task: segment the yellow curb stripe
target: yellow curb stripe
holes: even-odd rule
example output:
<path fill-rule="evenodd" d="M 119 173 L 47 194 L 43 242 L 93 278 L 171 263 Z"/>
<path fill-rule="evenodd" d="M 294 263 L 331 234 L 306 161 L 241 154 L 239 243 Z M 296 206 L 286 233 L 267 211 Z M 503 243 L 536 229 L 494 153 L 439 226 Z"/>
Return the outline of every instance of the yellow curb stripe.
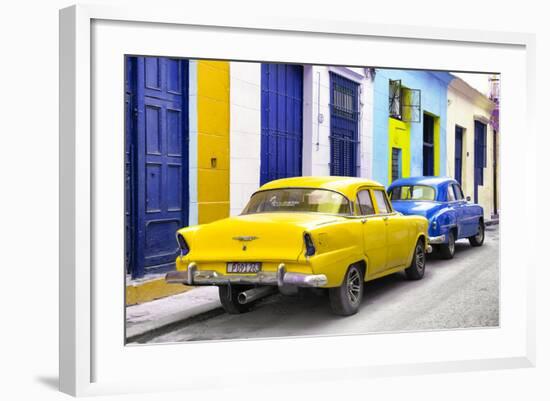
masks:
<path fill-rule="evenodd" d="M 192 287 L 179 284 L 169 284 L 165 282 L 164 277 L 143 282 L 126 285 L 126 306 L 138 304 L 173 295 L 185 292 L 191 289 Z"/>

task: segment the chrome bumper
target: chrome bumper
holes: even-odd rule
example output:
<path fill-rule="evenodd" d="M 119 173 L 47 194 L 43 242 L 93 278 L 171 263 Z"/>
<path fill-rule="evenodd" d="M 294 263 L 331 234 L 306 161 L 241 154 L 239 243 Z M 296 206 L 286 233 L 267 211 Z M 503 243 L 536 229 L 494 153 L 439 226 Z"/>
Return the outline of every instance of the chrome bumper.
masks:
<path fill-rule="evenodd" d="M 197 270 L 196 264 L 192 262 L 188 266 L 187 271 L 173 271 L 166 274 L 165 279 L 167 283 L 180 283 L 188 285 L 217 285 L 236 284 L 259 285 L 275 285 L 281 287 L 287 285 L 291 285 L 299 287 L 321 287 L 327 284 L 327 277 L 322 274 L 307 274 L 287 272 L 284 263 L 279 264 L 276 272 L 260 272 L 254 275 L 222 274 L 214 271 L 204 270 Z"/>
<path fill-rule="evenodd" d="M 433 237 L 429 237 L 428 242 L 431 244 L 441 244 L 446 242 L 446 235 L 444 234 L 441 235 Z"/>

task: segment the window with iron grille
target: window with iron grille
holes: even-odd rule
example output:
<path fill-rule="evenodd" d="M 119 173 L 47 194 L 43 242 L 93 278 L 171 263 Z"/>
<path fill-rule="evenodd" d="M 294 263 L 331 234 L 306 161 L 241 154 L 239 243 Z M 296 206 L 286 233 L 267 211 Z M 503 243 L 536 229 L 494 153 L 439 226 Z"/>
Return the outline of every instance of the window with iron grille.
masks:
<path fill-rule="evenodd" d="M 357 176 L 357 147 L 358 143 L 359 95 L 359 85 L 356 83 L 343 77 L 331 72 L 330 75 L 330 108 L 331 112 L 330 131 L 330 145 L 331 149 L 330 174 L 340 176 Z"/>
<path fill-rule="evenodd" d="M 424 114 L 423 133 L 423 176 L 434 176 L 434 149 L 435 151 L 434 142 L 434 126 L 435 122 L 433 117 L 428 114 Z"/>
<path fill-rule="evenodd" d="M 411 89 L 402 86 L 401 80 L 389 80 L 389 116 L 406 122 L 420 122 L 421 118 L 421 91 L 418 89 Z"/>
<path fill-rule="evenodd" d="M 401 149 L 397 148 L 392 148 L 392 168 L 391 172 L 392 178 L 392 182 L 400 178 L 401 176 Z"/>

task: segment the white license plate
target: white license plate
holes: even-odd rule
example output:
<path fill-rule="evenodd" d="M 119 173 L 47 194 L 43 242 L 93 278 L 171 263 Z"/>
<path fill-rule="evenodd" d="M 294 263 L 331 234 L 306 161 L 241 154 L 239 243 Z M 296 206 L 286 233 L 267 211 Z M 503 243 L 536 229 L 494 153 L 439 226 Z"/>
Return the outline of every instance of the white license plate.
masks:
<path fill-rule="evenodd" d="M 227 273 L 257 273 L 261 271 L 261 263 L 256 262 L 250 263 L 252 262 L 229 262 L 226 269 Z"/>

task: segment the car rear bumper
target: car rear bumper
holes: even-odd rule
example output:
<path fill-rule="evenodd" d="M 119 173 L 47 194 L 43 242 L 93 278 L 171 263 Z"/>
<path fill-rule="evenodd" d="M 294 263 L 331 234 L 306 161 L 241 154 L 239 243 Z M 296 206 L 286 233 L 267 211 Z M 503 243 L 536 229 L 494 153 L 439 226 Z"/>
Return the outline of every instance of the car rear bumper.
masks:
<path fill-rule="evenodd" d="M 279 264 L 276 272 L 261 272 L 254 274 L 222 274 L 218 272 L 209 270 L 198 270 L 196 264 L 192 262 L 188 265 L 187 270 L 168 272 L 165 277 L 166 282 L 171 283 L 180 283 L 188 285 L 220 285 L 235 284 L 258 285 L 270 285 L 282 287 L 288 285 L 299 287 L 322 287 L 326 285 L 328 281 L 326 276 L 322 274 L 310 274 L 287 272 L 284 263 Z"/>

